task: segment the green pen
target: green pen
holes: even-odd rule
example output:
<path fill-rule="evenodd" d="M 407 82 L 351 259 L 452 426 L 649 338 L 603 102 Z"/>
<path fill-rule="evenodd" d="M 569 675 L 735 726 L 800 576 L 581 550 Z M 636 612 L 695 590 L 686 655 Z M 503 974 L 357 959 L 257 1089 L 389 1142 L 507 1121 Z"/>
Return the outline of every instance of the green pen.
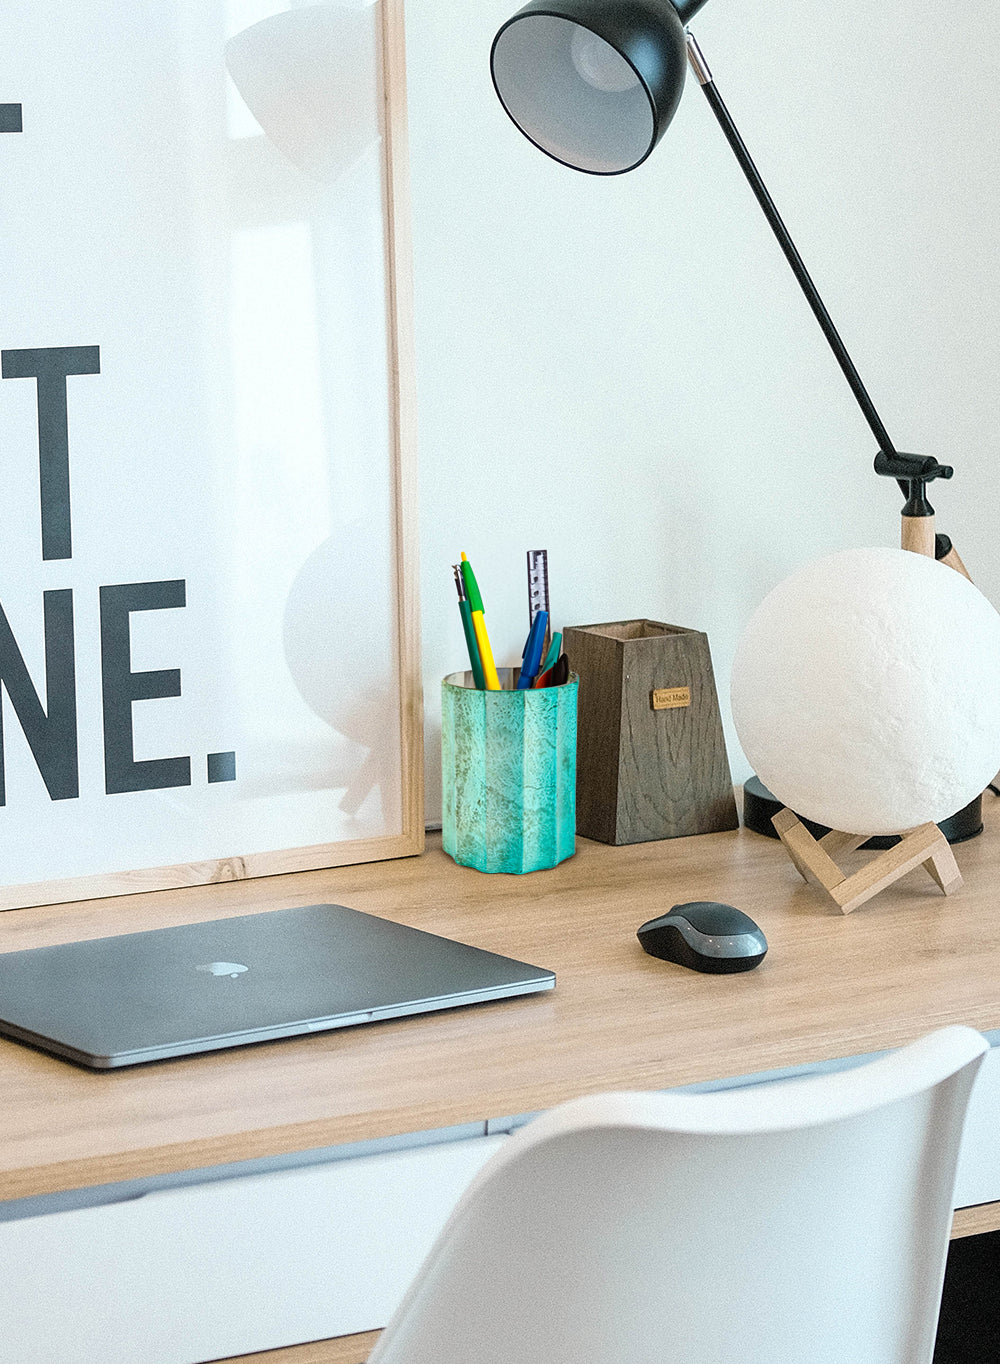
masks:
<path fill-rule="evenodd" d="M 460 567 L 469 603 L 478 652 L 483 672 L 485 690 L 502 690 L 497 672 L 485 624 L 483 602 L 473 570 L 466 554 L 462 551 Z"/>
<path fill-rule="evenodd" d="M 467 598 L 463 577 L 459 565 L 453 565 L 456 587 L 458 593 L 460 610 L 475 686 L 479 690 L 485 690 L 485 681 L 474 629 L 470 604 Z"/>

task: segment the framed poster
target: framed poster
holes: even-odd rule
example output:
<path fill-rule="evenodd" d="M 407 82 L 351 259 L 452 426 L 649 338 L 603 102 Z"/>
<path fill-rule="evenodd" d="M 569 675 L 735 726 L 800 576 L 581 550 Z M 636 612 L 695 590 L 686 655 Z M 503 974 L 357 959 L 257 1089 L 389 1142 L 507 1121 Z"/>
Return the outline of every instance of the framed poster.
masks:
<path fill-rule="evenodd" d="M 401 0 L 290 3 L 286 0 L 7 1 L 0 16 L 0 152 L 5 190 L 0 220 L 5 282 L 0 309 L 0 460 L 5 530 L 0 546 L 0 909 L 408 855 L 423 847 L 422 766 L 415 553 L 412 372 Z"/>

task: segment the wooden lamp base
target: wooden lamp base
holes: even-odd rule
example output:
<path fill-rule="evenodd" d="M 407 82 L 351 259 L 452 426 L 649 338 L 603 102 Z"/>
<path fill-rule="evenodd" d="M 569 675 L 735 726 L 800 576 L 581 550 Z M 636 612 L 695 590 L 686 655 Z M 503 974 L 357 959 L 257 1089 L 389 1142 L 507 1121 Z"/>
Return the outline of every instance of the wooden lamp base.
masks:
<path fill-rule="evenodd" d="M 917 866 L 922 864 L 946 896 L 961 887 L 962 878 L 949 844 L 936 823 L 926 823 L 906 833 L 898 844 L 880 853 L 857 872 L 847 876 L 834 861 L 840 854 L 855 850 L 867 841 L 868 836 L 831 831 L 817 841 L 793 812 L 785 808 L 773 817 L 773 824 L 794 865 L 805 879 L 816 886 L 846 915 Z"/>

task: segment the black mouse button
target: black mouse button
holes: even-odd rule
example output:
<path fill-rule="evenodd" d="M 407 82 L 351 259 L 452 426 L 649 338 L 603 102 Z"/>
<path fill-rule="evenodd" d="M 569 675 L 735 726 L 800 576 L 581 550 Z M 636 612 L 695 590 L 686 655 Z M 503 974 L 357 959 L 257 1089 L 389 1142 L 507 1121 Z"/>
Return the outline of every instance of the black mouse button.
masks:
<path fill-rule="evenodd" d="M 669 922 L 671 917 L 681 917 L 687 920 L 698 932 L 716 937 L 727 937 L 742 934 L 756 934 L 760 932 L 758 925 L 746 914 L 734 906 L 719 902 L 697 901 L 675 905 L 661 920 Z"/>

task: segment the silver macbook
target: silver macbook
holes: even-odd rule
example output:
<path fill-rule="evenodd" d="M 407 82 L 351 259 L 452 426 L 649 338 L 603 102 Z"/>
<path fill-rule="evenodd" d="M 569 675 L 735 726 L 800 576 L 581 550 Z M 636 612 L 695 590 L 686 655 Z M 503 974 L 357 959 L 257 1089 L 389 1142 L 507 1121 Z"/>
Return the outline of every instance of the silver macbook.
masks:
<path fill-rule="evenodd" d="M 556 976 L 550 971 L 338 905 L 321 904 L 0 954 L 0 1033 L 93 1068 L 107 1069 L 553 989 Z"/>

